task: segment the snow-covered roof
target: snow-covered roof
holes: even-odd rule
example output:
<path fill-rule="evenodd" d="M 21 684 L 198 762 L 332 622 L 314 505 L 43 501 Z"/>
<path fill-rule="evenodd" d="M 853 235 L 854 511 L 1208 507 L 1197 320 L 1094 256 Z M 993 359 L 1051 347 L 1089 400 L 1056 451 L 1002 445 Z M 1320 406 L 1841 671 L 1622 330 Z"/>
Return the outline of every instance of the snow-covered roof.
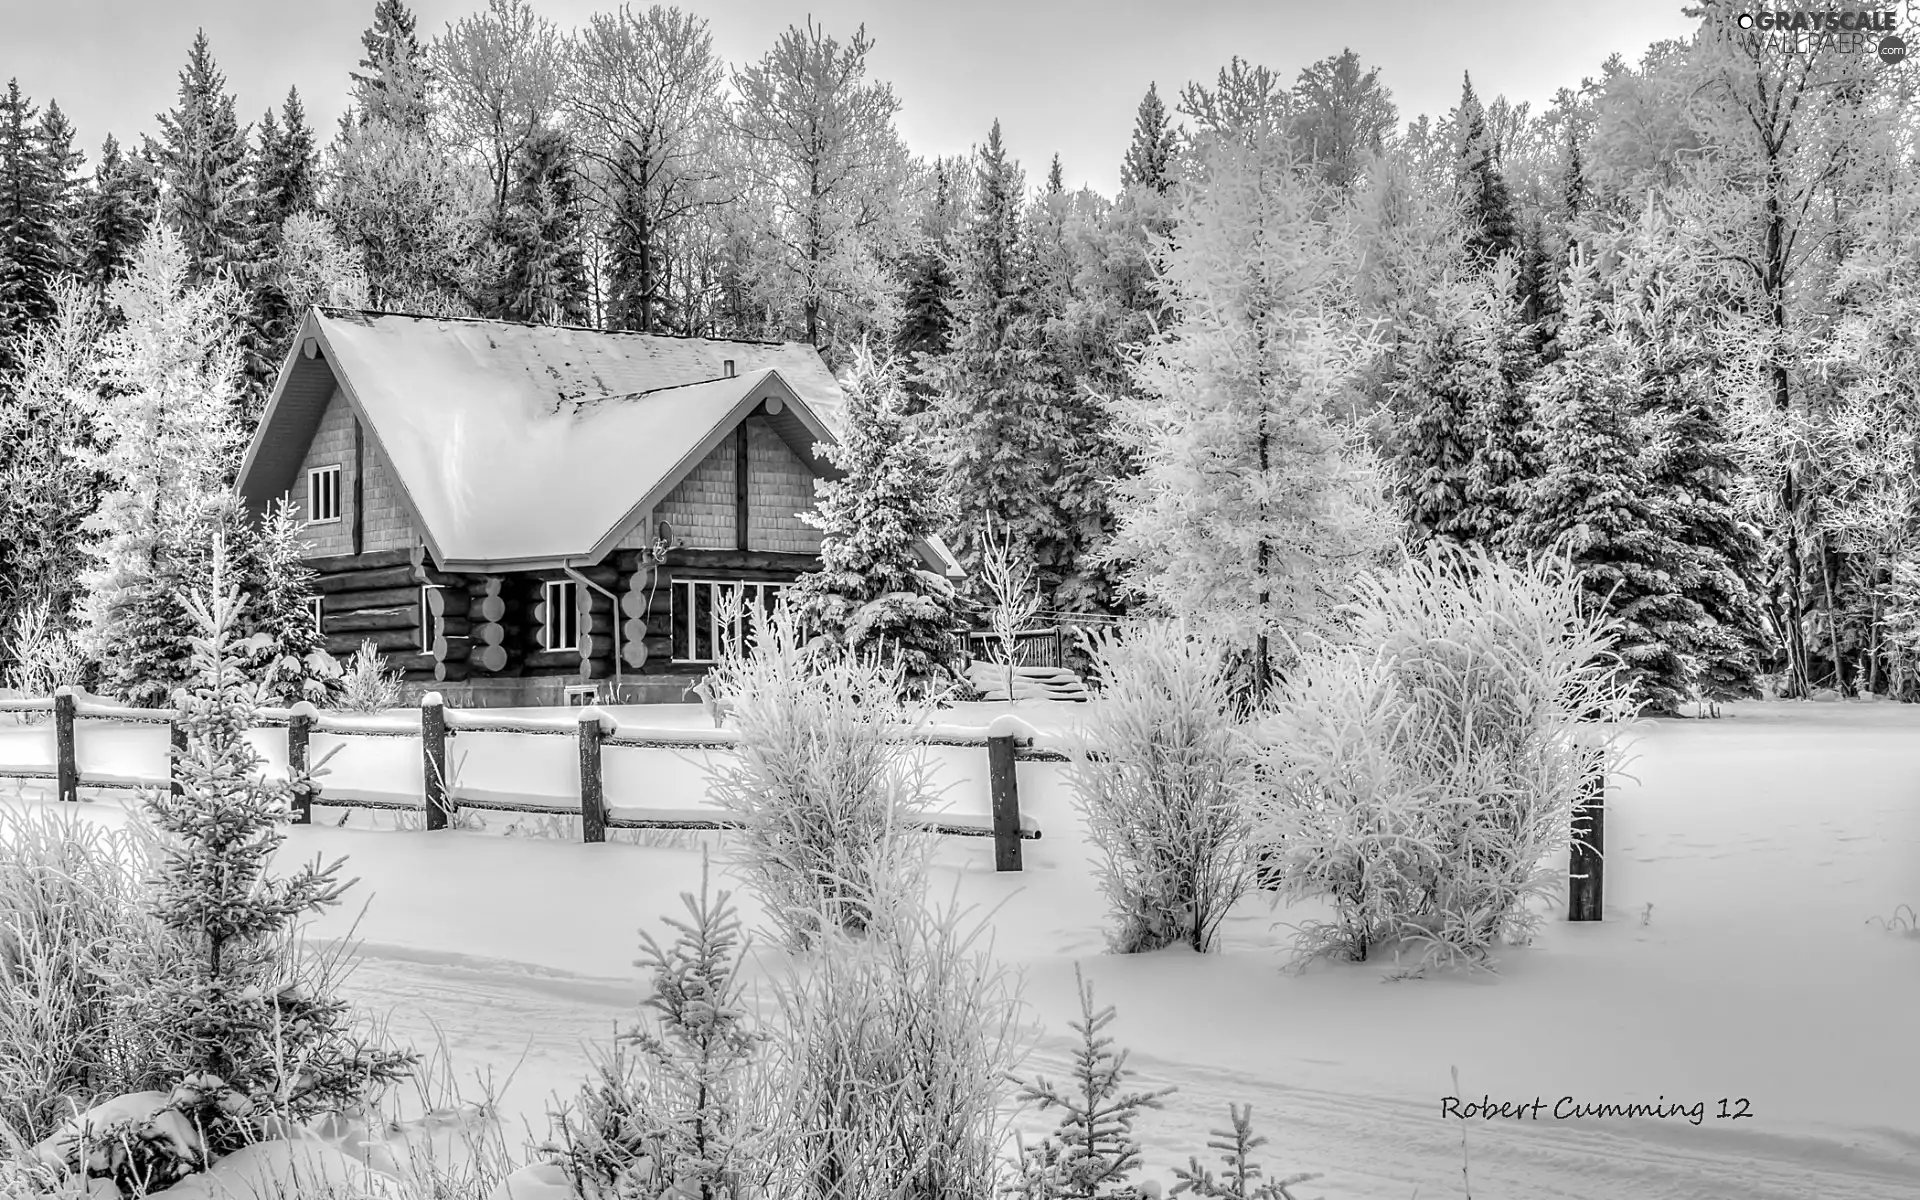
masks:
<path fill-rule="evenodd" d="M 336 383 L 387 460 L 437 562 L 444 569 L 526 567 L 596 562 L 644 511 L 660 500 L 748 414 L 770 397 L 781 401 L 775 427 L 816 473 L 831 473 L 813 445 L 835 440 L 842 400 L 838 384 L 812 345 L 668 337 L 468 319 L 316 308 L 309 312 L 241 468 L 240 492 L 257 509 L 294 486 L 299 462 Z M 930 554 L 951 568 L 952 555 L 936 544 Z"/>

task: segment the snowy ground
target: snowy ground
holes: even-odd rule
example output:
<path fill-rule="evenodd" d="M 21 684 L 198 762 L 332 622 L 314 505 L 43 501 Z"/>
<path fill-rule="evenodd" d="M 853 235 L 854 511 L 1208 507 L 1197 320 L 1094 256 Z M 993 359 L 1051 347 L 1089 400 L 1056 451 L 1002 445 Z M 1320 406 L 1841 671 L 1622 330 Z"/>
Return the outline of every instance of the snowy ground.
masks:
<path fill-rule="evenodd" d="M 1920 938 L 1869 921 L 1920 903 L 1920 707 L 1827 704 L 1736 706 L 1725 720 L 1650 725 L 1631 781 L 1610 795 L 1607 920 L 1595 926 L 1552 921 L 1535 945 L 1506 954 L 1499 975 L 1383 982 L 1383 965 L 1322 965 L 1288 974 L 1286 933 L 1262 896 L 1239 907 L 1218 956 L 1173 952 L 1125 959 L 1103 955 L 1102 904 L 1057 766 L 1021 764 L 1022 805 L 1047 834 L 1026 846 L 1026 871 L 996 876 L 985 839 L 945 839 L 935 889 L 994 912 L 997 953 L 1024 973 L 1033 1015 L 1049 1029 L 1025 1069 L 1059 1076 L 1066 1060 L 1076 961 L 1121 1014 L 1113 1030 L 1148 1085 L 1179 1085 L 1165 1111 L 1142 1119 L 1154 1174 L 1204 1146 L 1230 1102 L 1252 1102 L 1275 1168 L 1324 1172 L 1302 1192 L 1334 1199 L 1462 1196 L 1462 1121 L 1441 1114 L 1457 1067 L 1463 1099 L 1545 1103 L 1538 1117 L 1464 1122 L 1473 1196 L 1482 1200 L 1801 1200 L 1911 1198 L 1920 1177 Z M 501 837 L 491 830 L 426 833 L 323 825 L 293 830 L 287 854 L 348 854 L 366 909 L 352 994 L 422 1044 L 441 1036 L 467 1071 L 509 1076 L 503 1109 L 540 1133 L 545 1100 L 584 1074 L 584 1046 L 630 1021 L 639 986 L 634 930 L 678 909 L 677 894 L 698 884 L 698 849 Z M 1554 1119 L 1563 1096 L 1571 1103 L 1704 1103 L 1699 1125 L 1684 1116 Z M 623 767 L 662 807 L 698 803 L 684 792 L 695 762 Z M 959 808 L 982 802 L 983 753 L 945 759 Z M 6 731 L 0 762 L 25 761 L 27 731 Z M 340 913 L 316 931 L 343 934 L 354 914 Z M 87 811 L 118 820 L 111 798 Z"/>

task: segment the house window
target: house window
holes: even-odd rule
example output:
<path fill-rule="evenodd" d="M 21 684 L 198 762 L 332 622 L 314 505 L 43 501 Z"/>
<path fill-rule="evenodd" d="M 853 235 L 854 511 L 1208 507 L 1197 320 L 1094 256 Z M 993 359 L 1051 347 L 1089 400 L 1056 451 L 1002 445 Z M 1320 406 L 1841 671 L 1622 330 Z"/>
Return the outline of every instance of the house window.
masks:
<path fill-rule="evenodd" d="M 572 707 L 589 706 L 598 703 L 598 685 L 567 686 L 564 690 L 565 705 Z"/>
<path fill-rule="evenodd" d="M 311 469 L 308 474 L 308 523 L 322 523 L 335 522 L 341 520 L 341 468 L 338 464 Z"/>
<path fill-rule="evenodd" d="M 420 610 L 421 646 L 423 650 L 431 650 L 433 643 L 439 632 L 438 622 L 430 605 L 430 593 L 439 590 L 442 585 L 423 585 L 420 590 L 419 604 Z"/>
<path fill-rule="evenodd" d="M 698 664 L 716 662 L 725 647 L 736 644 L 750 631 L 749 611 L 771 614 L 787 584 L 782 583 L 687 579 L 676 579 L 673 584 L 674 658 L 676 662 Z"/>
<path fill-rule="evenodd" d="M 315 632 L 324 635 L 325 631 L 324 626 L 323 599 L 317 596 L 309 599 L 307 604 Z"/>
<path fill-rule="evenodd" d="M 576 583 L 569 580 L 544 582 L 543 587 L 543 602 L 545 606 L 545 616 L 541 632 L 543 649 L 551 651 L 577 648 Z"/>

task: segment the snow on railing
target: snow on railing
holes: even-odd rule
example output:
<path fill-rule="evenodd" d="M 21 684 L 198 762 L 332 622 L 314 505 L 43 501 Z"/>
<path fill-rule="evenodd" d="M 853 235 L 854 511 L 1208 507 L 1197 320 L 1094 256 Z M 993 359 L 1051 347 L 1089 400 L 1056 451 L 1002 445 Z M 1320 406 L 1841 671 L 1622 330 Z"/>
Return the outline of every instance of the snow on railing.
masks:
<path fill-rule="evenodd" d="M 360 715 L 320 713 L 309 704 L 256 709 L 254 726 L 287 729 L 288 777 L 300 781 L 293 800 L 294 823 L 309 823 L 313 804 L 423 811 L 428 830 L 447 828 L 457 808 L 582 817 L 583 841 L 604 842 L 605 829 L 724 829 L 738 826 L 734 817 L 709 809 L 637 808 L 607 804 L 601 754 L 606 747 L 733 751 L 740 745 L 737 731 L 624 726 L 603 710 L 589 706 L 568 717 L 527 717 L 448 709 L 437 692 L 427 694 L 416 711 Z M 1031 726 L 1008 713 L 995 718 L 986 730 L 925 723 L 895 727 L 890 736 L 903 744 L 986 749 L 992 810 L 984 816 L 944 813 L 922 817 L 922 827 L 944 835 L 993 837 L 997 871 L 1021 870 L 1021 841 L 1041 837 L 1039 828 L 1020 813 L 1015 761 L 1068 761 L 1063 744 L 1044 744 Z M 541 803 L 449 784 L 447 766 L 447 738 L 472 734 L 562 736 L 576 739 L 581 750 L 578 803 Z M 75 802 L 80 788 L 179 788 L 175 779 L 121 773 L 81 772 L 77 766 L 76 727 L 80 720 L 169 726 L 170 763 L 186 748 L 179 711 L 111 704 L 61 687 L 51 699 L 0 699 L 0 712 L 52 712 L 56 749 L 54 769 L 0 767 L 0 778 L 53 780 L 60 801 Z M 344 787 L 323 788 L 308 776 L 312 735 L 419 738 L 422 752 L 422 796 L 418 802 Z"/>

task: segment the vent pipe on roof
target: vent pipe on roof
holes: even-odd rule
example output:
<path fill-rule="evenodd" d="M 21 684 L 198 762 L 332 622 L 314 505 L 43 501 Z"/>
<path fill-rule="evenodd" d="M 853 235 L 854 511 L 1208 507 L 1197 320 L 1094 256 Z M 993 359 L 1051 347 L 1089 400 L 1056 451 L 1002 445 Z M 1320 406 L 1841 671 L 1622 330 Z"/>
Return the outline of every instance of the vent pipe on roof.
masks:
<path fill-rule="evenodd" d="M 735 377 L 735 361 L 732 359 L 723 360 L 723 378 L 731 378 Z"/>

